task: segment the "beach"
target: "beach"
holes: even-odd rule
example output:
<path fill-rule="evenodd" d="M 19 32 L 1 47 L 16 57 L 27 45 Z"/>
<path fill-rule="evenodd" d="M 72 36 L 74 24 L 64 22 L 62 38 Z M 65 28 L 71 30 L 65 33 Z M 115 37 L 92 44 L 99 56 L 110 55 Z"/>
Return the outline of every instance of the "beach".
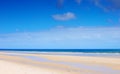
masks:
<path fill-rule="evenodd" d="M 66 55 L 49 54 L 33 53 L 24 53 L 8 52 L 0 52 L 0 74 L 120 74 L 120 58 L 118 57 L 110 57 L 112 56 L 107 57 L 101 56 L 102 57 L 90 56 L 82 56 Z"/>

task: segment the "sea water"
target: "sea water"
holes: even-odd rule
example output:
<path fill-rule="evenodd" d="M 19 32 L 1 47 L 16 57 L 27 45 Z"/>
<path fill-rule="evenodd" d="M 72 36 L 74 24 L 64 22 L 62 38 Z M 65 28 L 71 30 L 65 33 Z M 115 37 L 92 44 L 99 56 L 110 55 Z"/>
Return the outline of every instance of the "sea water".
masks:
<path fill-rule="evenodd" d="M 120 59 L 120 49 L 0 49 L 0 51 L 9 52 L 15 52 L 19 54 L 19 53 L 22 54 L 26 53 L 25 54 L 27 53 L 38 54 L 56 55 L 66 55 L 67 57 L 67 55 L 82 56 L 104 56 L 108 57 L 106 56 L 115 57 L 119 57 Z"/>

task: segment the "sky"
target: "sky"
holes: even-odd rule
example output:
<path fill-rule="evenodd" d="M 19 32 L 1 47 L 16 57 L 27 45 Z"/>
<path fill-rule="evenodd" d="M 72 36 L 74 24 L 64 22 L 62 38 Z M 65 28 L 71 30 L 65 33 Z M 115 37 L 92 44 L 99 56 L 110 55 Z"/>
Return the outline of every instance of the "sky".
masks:
<path fill-rule="evenodd" d="M 0 0 L 0 49 L 120 49 L 120 0 Z"/>

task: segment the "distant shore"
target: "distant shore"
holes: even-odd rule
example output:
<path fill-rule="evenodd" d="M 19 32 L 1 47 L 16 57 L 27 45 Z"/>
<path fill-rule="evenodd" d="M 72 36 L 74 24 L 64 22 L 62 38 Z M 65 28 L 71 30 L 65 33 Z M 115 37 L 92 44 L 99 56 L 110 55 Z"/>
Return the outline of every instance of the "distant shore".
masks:
<path fill-rule="evenodd" d="M 80 56 L 66 55 L 68 56 L 62 55 L 56 55 L 55 52 L 52 56 L 52 54 L 48 54 L 32 53 L 24 53 L 8 52 L 2 52 L 1 50 L 0 55 L 0 74 L 120 74 L 120 58 L 115 58 L 110 56 L 108 57 L 100 56 L 102 57 L 84 56 Z"/>

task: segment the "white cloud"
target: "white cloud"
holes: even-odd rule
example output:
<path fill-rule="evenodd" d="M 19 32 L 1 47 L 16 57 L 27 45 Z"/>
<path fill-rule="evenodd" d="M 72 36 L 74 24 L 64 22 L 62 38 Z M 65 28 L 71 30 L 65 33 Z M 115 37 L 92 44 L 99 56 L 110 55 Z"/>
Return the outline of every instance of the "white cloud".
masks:
<path fill-rule="evenodd" d="M 41 32 L 26 32 L 22 33 L 6 34 L 1 34 L 0 37 L 0 48 L 18 48 L 16 47 L 21 48 L 120 48 L 120 28 L 111 28 L 113 27 L 107 28 L 102 27 L 100 28 L 95 27 L 93 28 L 94 27 L 90 28 L 79 27 L 75 28 L 67 28 L 57 29 Z"/>
<path fill-rule="evenodd" d="M 63 21 L 74 19 L 76 17 L 74 13 L 70 12 L 69 12 L 62 14 L 56 14 L 51 16 L 56 20 Z"/>

